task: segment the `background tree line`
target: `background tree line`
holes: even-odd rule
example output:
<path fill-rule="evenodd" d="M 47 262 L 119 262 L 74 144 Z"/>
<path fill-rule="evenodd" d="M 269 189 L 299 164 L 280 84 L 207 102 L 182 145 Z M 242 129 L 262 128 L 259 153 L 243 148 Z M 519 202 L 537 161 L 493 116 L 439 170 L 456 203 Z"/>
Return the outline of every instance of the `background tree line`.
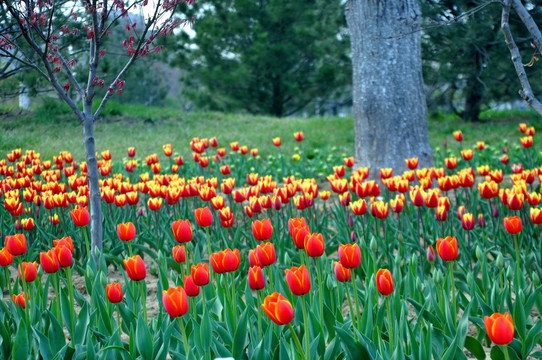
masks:
<path fill-rule="evenodd" d="M 162 45 L 168 49 L 159 61 L 137 63 L 127 75 L 126 84 L 118 101 L 162 105 L 168 102 L 187 108 L 284 116 L 295 114 L 336 114 L 342 106 L 352 104 L 352 69 L 349 33 L 344 14 L 346 1 L 302 0 L 293 2 L 285 0 L 202 0 L 191 6 L 180 6 L 179 14 L 198 17 L 190 32 L 181 31 L 176 37 L 164 39 Z M 424 77 L 429 111 L 453 112 L 467 121 L 478 121 L 481 109 L 517 99 L 518 80 L 510 61 L 500 26 L 501 1 L 461 0 L 421 0 L 424 23 L 422 33 Z M 17 94 L 23 82 L 33 94 L 47 89 L 36 74 L 0 59 L 0 94 Z M 512 15 L 510 23 L 523 58 L 530 58 L 533 51 L 528 34 L 517 18 Z M 108 56 L 100 65 L 102 72 L 114 76 L 120 69 L 127 55 L 119 52 L 118 56 Z M 542 90 L 539 66 L 526 67 L 535 94 Z M 538 19 L 542 14 L 542 1 L 531 0 L 524 2 L 533 17 Z M 10 26 L 3 17 L 2 26 Z M 114 55 L 115 48 L 105 50 Z M 128 20 L 116 26 L 127 26 Z M 59 17 L 58 21 L 69 21 Z"/>

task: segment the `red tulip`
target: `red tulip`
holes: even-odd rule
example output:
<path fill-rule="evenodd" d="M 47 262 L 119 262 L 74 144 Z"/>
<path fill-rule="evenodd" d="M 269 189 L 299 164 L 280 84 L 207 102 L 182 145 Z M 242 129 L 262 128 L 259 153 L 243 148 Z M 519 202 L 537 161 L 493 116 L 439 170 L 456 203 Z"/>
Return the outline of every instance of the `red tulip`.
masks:
<path fill-rule="evenodd" d="M 203 286 L 208 284 L 209 282 L 209 269 L 207 263 L 200 263 L 196 265 L 192 265 L 191 270 L 191 275 L 193 279 L 195 284 L 198 286 Z"/>
<path fill-rule="evenodd" d="M 209 207 L 204 207 L 206 208 L 199 208 L 194 211 L 197 224 L 201 227 L 205 228 L 211 226 L 213 221 L 213 217 Z"/>
<path fill-rule="evenodd" d="M 123 260 L 125 267 L 127 273 L 130 279 L 134 281 L 140 281 L 146 278 L 146 268 L 145 264 L 143 260 L 139 255 L 136 255 Z"/>
<path fill-rule="evenodd" d="M 289 227 L 290 233 L 294 241 L 295 245 L 297 249 L 304 249 L 304 241 L 306 236 L 310 235 L 310 231 L 303 218 L 301 219 L 289 219 Z"/>
<path fill-rule="evenodd" d="M 457 258 L 458 254 L 458 249 L 457 238 L 448 236 L 445 238 L 439 238 L 436 245 L 437 251 L 440 257 L 445 261 L 453 261 Z"/>
<path fill-rule="evenodd" d="M 0 266 L 1 266 L 5 267 L 10 265 L 13 261 L 14 259 L 12 254 L 8 251 L 7 247 L 5 247 L 0 250 Z"/>
<path fill-rule="evenodd" d="M 106 293 L 108 300 L 112 303 L 118 303 L 122 301 L 123 297 L 123 291 L 120 283 L 118 282 L 116 283 L 111 283 L 106 286 Z"/>
<path fill-rule="evenodd" d="M 238 249 L 234 249 L 234 252 L 230 249 L 225 249 L 227 250 L 217 252 L 211 254 L 210 259 L 211 265 L 214 271 L 219 274 L 235 271 L 239 267 L 240 261 L 240 255 Z"/>
<path fill-rule="evenodd" d="M 68 247 L 68 248 L 73 255 L 73 250 L 74 248 L 72 238 L 69 236 L 59 239 L 53 240 L 54 247 L 59 247 L 64 246 Z"/>
<path fill-rule="evenodd" d="M 185 275 L 184 278 L 184 288 L 187 295 L 187 296 L 191 297 L 195 297 L 199 295 L 200 291 L 200 287 L 195 284 L 193 278 L 189 275 Z"/>
<path fill-rule="evenodd" d="M 258 262 L 261 267 L 265 267 L 271 265 L 275 262 L 276 258 L 276 254 L 275 249 L 273 244 L 269 242 L 258 245 L 256 248 L 256 254 L 258 261 Z"/>
<path fill-rule="evenodd" d="M 176 245 L 176 246 L 172 248 L 172 252 L 175 262 L 180 263 L 184 263 L 186 259 L 185 247 L 183 246 Z"/>
<path fill-rule="evenodd" d="M 77 207 L 70 211 L 70 213 L 71 217 L 76 227 L 83 227 L 88 225 L 90 221 L 90 216 L 87 207 Z"/>
<path fill-rule="evenodd" d="M 136 230 L 134 225 L 131 221 L 126 223 L 122 223 L 117 225 L 117 232 L 120 240 L 125 241 L 130 241 L 134 239 L 136 234 Z"/>
<path fill-rule="evenodd" d="M 359 266 L 361 262 L 361 252 L 358 244 L 345 244 L 347 245 L 340 244 L 339 247 L 338 252 L 341 265 L 347 268 L 355 268 Z"/>
<path fill-rule="evenodd" d="M 6 247 L 11 255 L 16 256 L 17 256 L 21 255 L 25 253 L 27 249 L 26 238 L 24 234 L 17 234 L 13 235 L 8 235 L 5 239 Z"/>
<path fill-rule="evenodd" d="M 504 226 L 506 230 L 509 234 L 516 234 L 521 232 L 522 230 L 522 222 L 520 217 L 518 216 L 510 216 L 512 217 L 508 217 L 504 218 Z"/>
<path fill-rule="evenodd" d="M 436 259 L 436 257 L 434 249 L 432 246 L 427 247 L 426 256 L 427 261 L 431 263 L 435 261 Z"/>
<path fill-rule="evenodd" d="M 28 282 L 32 282 L 36 279 L 37 275 L 37 262 L 23 262 L 22 265 L 22 269 L 24 273 L 25 282 L 30 283 Z M 19 273 L 19 277 L 22 281 L 22 277 L 21 266 L 18 267 Z"/>
<path fill-rule="evenodd" d="M 248 279 L 249 287 L 253 290 L 260 290 L 264 288 L 265 286 L 265 280 L 263 272 L 260 266 L 253 266 L 249 268 L 248 275 Z"/>
<path fill-rule="evenodd" d="M 172 223 L 172 230 L 175 238 L 177 242 L 181 243 L 185 243 L 191 241 L 193 234 L 191 225 L 189 221 L 190 220 L 177 220 Z"/>
<path fill-rule="evenodd" d="M 304 264 L 299 267 L 294 267 L 285 270 L 286 280 L 289 287 L 291 291 L 294 295 L 299 296 L 306 294 L 310 291 L 311 283 L 309 273 Z"/>
<path fill-rule="evenodd" d="M 488 336 L 489 336 L 492 342 L 498 345 L 506 345 L 513 341 L 514 335 L 514 324 L 510 314 L 508 313 L 502 314 L 498 313 L 494 313 L 491 317 L 485 316 L 484 318 L 484 322 Z"/>
<path fill-rule="evenodd" d="M 302 142 L 304 139 L 304 135 L 302 131 L 298 131 L 300 132 L 295 132 L 294 135 L 294 139 L 298 142 Z"/>
<path fill-rule="evenodd" d="M 290 302 L 283 296 L 280 293 L 276 292 L 266 297 L 262 306 L 264 311 L 272 321 L 278 325 L 284 325 L 288 324 L 293 320 L 294 316 L 293 308 Z"/>
<path fill-rule="evenodd" d="M 13 300 L 16 305 L 17 306 L 21 306 L 21 308 L 25 309 L 26 302 L 25 299 L 25 295 L 22 291 L 21 293 L 16 295 L 12 295 Z"/>
<path fill-rule="evenodd" d="M 259 220 L 254 220 L 252 223 L 252 232 L 255 239 L 259 241 L 263 241 L 268 240 L 271 238 L 273 231 L 273 227 L 270 219 L 262 219 L 261 221 Z"/>
<path fill-rule="evenodd" d="M 305 237 L 304 242 L 304 247 L 308 255 L 312 257 L 318 257 L 323 254 L 325 249 L 325 245 L 322 234 L 318 233 L 314 233 Z"/>
<path fill-rule="evenodd" d="M 384 296 L 388 296 L 389 295 L 393 292 L 394 288 L 393 278 L 391 272 L 387 269 L 379 269 L 376 276 L 376 282 L 378 291 Z"/>
<path fill-rule="evenodd" d="M 188 300 L 187 295 L 185 291 L 182 286 L 177 286 L 177 287 L 162 291 L 162 300 L 164 307 L 168 314 L 172 317 L 177 317 L 185 315 L 188 311 Z"/>
<path fill-rule="evenodd" d="M 55 254 L 58 260 L 60 267 L 64 268 L 69 267 L 73 264 L 73 260 L 72 253 L 69 248 L 68 246 L 59 246 L 53 248 L 55 252 Z"/>
<path fill-rule="evenodd" d="M 54 273 L 58 271 L 60 267 L 57 257 L 55 253 L 54 249 L 48 250 L 50 251 L 40 253 L 40 263 L 42 267 L 46 273 Z"/>
<path fill-rule="evenodd" d="M 464 213 L 461 220 L 463 228 L 468 231 L 473 229 L 474 227 L 476 222 L 473 214 L 469 213 Z"/>
<path fill-rule="evenodd" d="M 335 261 L 334 264 L 334 272 L 336 277 L 339 282 L 345 282 L 350 280 L 351 278 L 351 271 L 350 269 L 345 267 L 339 262 Z"/>

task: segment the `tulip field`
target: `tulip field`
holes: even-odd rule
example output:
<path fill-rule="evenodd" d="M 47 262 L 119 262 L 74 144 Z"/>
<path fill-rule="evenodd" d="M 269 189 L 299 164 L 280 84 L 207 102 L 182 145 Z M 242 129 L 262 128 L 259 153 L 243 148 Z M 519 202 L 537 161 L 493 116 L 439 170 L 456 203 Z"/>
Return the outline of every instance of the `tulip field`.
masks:
<path fill-rule="evenodd" d="M 521 123 L 515 145 L 487 144 L 481 138 L 474 149 L 463 147 L 463 133 L 457 130 L 443 149 L 436 152 L 434 168 L 422 168 L 416 159 L 405 154 L 405 170 L 356 168 L 354 158 L 325 153 L 326 162 L 333 165 L 333 173 L 318 175 L 314 159 L 303 153 L 304 132 L 298 131 L 290 139 L 269 136 L 275 153 L 263 158 L 257 149 L 235 142 L 224 144 L 217 138 L 193 138 L 165 145 L 154 154 L 138 154 L 136 143 L 123 154 L 100 151 L 98 162 L 103 220 L 103 250 L 91 248 L 87 163 L 73 157 L 68 148 L 50 160 L 41 157 L 38 149 L 14 149 L 0 160 L 0 285 L 3 296 L 0 305 L 0 359 L 246 359 L 542 359 L 542 290 L 541 193 L 542 169 L 533 127 Z M 296 153 L 282 153 L 283 142 L 296 143 Z M 183 158 L 175 152 L 189 147 L 193 156 Z"/>

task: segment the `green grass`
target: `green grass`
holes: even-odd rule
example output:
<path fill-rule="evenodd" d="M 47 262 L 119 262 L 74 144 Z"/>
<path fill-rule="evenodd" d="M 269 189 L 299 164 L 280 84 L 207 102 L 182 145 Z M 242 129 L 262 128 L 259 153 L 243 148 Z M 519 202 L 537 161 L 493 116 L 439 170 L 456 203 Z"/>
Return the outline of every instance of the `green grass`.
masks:
<path fill-rule="evenodd" d="M 173 143 L 174 152 L 190 157 L 189 143 L 192 137 L 217 137 L 220 146 L 229 149 L 230 141 L 236 141 L 251 148 L 258 148 L 262 157 L 277 153 L 271 141 L 273 137 L 280 136 L 283 142 L 282 151 L 289 155 L 295 154 L 298 144 L 293 140 L 294 131 L 303 131 L 305 135 L 304 150 L 310 155 L 320 151 L 342 156 L 353 155 L 354 134 L 352 117 L 341 117 L 278 118 L 240 114 L 227 114 L 211 112 L 186 112 L 170 107 L 148 107 L 141 105 L 126 105 L 110 102 L 95 128 L 96 150 L 111 150 L 114 160 L 120 160 L 126 156 L 126 148 L 136 146 L 138 158 L 154 153 L 162 154 L 162 144 Z M 75 159 L 80 161 L 84 158 L 83 129 L 66 105 L 51 100 L 34 111 L 19 114 L 19 110 L 0 109 L 2 116 L 0 138 L 0 154 L 7 153 L 13 148 L 34 149 L 42 154 L 43 159 L 49 159 L 63 150 L 71 151 Z M 533 111 L 488 111 L 482 114 L 482 120 L 478 123 L 465 123 L 455 116 L 444 114 L 432 116 L 429 122 L 430 141 L 434 149 L 442 148 L 443 140 L 447 140 L 450 147 L 455 146 L 452 135 L 453 130 L 462 129 L 465 139 L 463 147 L 474 147 L 479 140 L 483 140 L 496 151 L 506 143 L 517 144 L 521 134 L 517 131 L 517 124 L 523 121 L 540 128 L 540 119 Z"/>

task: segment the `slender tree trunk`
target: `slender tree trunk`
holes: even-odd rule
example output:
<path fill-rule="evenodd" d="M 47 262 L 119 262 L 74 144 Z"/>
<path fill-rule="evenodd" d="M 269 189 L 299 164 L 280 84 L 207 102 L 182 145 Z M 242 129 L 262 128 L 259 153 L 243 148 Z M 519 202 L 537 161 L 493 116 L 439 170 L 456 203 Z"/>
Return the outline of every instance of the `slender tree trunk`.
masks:
<path fill-rule="evenodd" d="M 94 117 L 92 111 L 92 103 L 85 102 L 84 107 L 84 112 L 85 116 L 84 123 L 84 142 L 87 166 L 87 178 L 90 191 L 90 203 L 91 231 L 91 252 L 95 259 L 96 260 L 95 248 L 102 249 L 102 220 L 101 197 L 99 183 L 99 177 L 95 147 L 94 130 Z"/>
<path fill-rule="evenodd" d="M 408 157 L 419 157 L 419 167 L 428 167 L 433 165 L 433 153 L 429 142 L 427 130 L 427 110 L 422 75 L 421 50 L 421 11 L 417 0 L 349 0 L 346 10 L 346 17 L 351 36 L 353 68 L 353 107 L 355 123 L 355 157 L 357 166 L 367 166 L 371 168 L 371 176 L 376 177 L 380 168 L 391 167 L 397 175 L 407 169 L 404 159 Z"/>

